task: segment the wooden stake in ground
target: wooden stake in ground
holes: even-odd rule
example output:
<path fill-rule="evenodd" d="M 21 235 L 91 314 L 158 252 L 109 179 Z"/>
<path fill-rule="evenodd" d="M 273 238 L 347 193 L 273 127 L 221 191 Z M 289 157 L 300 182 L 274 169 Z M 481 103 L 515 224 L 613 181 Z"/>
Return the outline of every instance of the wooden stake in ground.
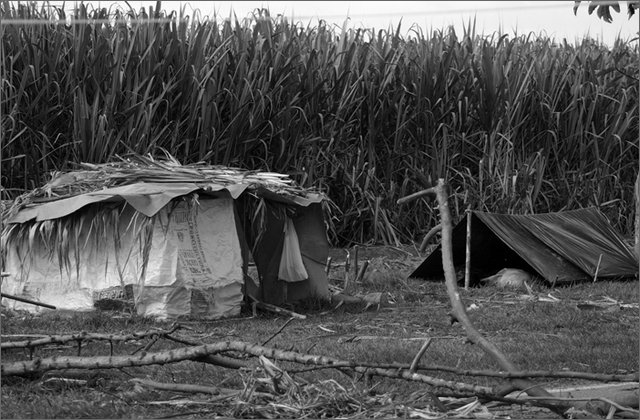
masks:
<path fill-rule="evenodd" d="M 350 272 L 350 254 L 348 250 L 346 250 L 345 268 L 344 275 L 344 282 L 343 293 L 347 293 L 348 292 L 350 276 L 349 270 Z"/>
<path fill-rule="evenodd" d="M 369 264 L 369 260 L 365 260 L 362 265 L 356 276 L 355 281 L 355 283 L 359 283 L 362 282 Z"/>
<path fill-rule="evenodd" d="M 358 245 L 355 245 L 354 248 L 354 278 L 358 278 L 357 277 L 359 273 L 359 258 L 358 260 L 359 254 L 359 249 Z"/>
<path fill-rule="evenodd" d="M 471 223 L 472 213 L 470 209 L 471 208 L 467 208 L 466 213 L 467 220 L 466 231 L 466 243 L 465 266 L 465 279 L 464 277 L 465 290 L 468 290 L 470 283 L 470 271 L 471 249 Z"/>
<path fill-rule="evenodd" d="M 593 281 L 594 283 L 597 281 L 599 269 L 602 259 L 603 254 L 600 254 L 599 258 L 594 275 Z"/>

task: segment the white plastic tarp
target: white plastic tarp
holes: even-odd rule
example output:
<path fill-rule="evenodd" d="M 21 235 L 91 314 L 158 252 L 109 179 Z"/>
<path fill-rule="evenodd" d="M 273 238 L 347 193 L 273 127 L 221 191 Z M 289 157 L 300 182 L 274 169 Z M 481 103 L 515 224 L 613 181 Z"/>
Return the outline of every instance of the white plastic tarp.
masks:
<path fill-rule="evenodd" d="M 162 183 L 140 182 L 136 183 L 100 190 L 52 201 L 31 204 L 21 210 L 6 222 L 11 223 L 22 223 L 33 220 L 40 221 L 57 219 L 71 214 L 88 205 L 101 202 L 125 201 L 140 213 L 150 217 L 154 215 L 175 198 L 189 194 L 195 191 L 205 194 L 214 194 L 221 191 L 226 191 L 235 200 L 248 188 L 249 184 L 240 183 L 227 185 L 209 182 L 199 183 Z M 319 203 L 324 198 L 318 194 L 309 194 L 305 197 L 282 195 L 260 188 L 259 194 L 269 199 L 286 203 L 293 203 L 305 207 L 312 203 Z"/>
<path fill-rule="evenodd" d="M 25 244 L 14 244 L 7 249 L 6 271 L 13 274 L 3 282 L 2 289 L 5 293 L 27 297 L 65 309 L 77 311 L 94 309 L 93 292 L 121 285 L 132 284 L 138 314 L 160 318 L 169 318 L 177 316 L 197 316 L 201 318 L 214 318 L 237 315 L 241 308 L 243 279 L 242 259 L 232 198 L 200 199 L 198 206 L 191 208 L 184 202 L 168 205 L 159 210 L 153 220 L 151 245 L 144 277 L 142 271 L 143 263 L 141 242 L 144 232 L 140 219 L 136 223 L 133 209 L 127 206 L 119 218 L 120 240 L 119 252 L 115 251 L 114 236 L 108 233 L 97 239 L 95 231 L 89 234 L 89 223 L 79 239 L 78 262 L 75 258 L 76 250 L 70 250 L 70 269 L 60 268 L 56 255 L 49 252 L 46 245 L 36 241 L 34 250 L 27 255 Z M 40 307 L 3 298 L 3 303 L 13 308 L 39 312 Z M 99 247 L 94 246 L 96 239 L 101 243 Z"/>
<path fill-rule="evenodd" d="M 192 183 L 158 183 L 140 182 L 91 192 L 57 200 L 31 205 L 23 209 L 7 222 L 10 223 L 22 223 L 32 220 L 40 221 L 57 219 L 71 214 L 90 204 L 102 202 L 117 201 L 125 201 L 140 213 L 150 217 L 157 213 L 176 197 L 183 196 L 201 189 L 207 192 L 227 191 L 232 198 L 238 198 L 246 188 L 245 184 L 226 185 L 210 183 L 203 185 Z"/>

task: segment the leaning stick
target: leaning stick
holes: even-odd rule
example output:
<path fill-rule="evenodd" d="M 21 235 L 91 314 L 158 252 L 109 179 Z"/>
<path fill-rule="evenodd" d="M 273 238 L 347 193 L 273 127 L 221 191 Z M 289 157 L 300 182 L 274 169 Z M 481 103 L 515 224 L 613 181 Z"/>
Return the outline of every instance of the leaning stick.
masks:
<path fill-rule="evenodd" d="M 0 296 L 6 298 L 26 303 L 51 309 L 57 309 L 55 306 L 30 299 L 25 298 L 12 295 L 4 293 L 0 293 Z"/>
<path fill-rule="evenodd" d="M 164 383 L 136 378 L 132 378 L 130 382 L 152 389 L 177 392 L 190 393 L 202 393 L 216 395 L 216 397 L 206 399 L 208 403 L 216 402 L 239 396 L 243 391 L 224 388 L 220 388 L 212 386 L 190 384 L 176 383 Z M 273 395 L 268 393 L 253 391 L 251 395 L 258 396 L 264 396 L 268 397 Z"/>
<path fill-rule="evenodd" d="M 451 302 L 452 310 L 452 316 L 463 325 L 469 341 L 479 346 L 495 360 L 501 368 L 509 372 L 517 371 L 518 369 L 494 344 L 483 336 L 474 326 L 468 316 L 464 305 L 459 294 L 453 261 L 452 242 L 452 223 L 449 208 L 447 190 L 444 180 L 440 178 L 435 189 L 436 197 L 438 202 L 442 228 L 441 246 L 442 250 L 442 260 L 447 291 Z M 538 397 L 551 397 L 552 395 L 541 387 L 526 379 L 511 379 L 512 386 L 525 391 L 529 396 Z M 561 415 L 570 407 L 550 403 L 550 409 Z"/>
<path fill-rule="evenodd" d="M 431 338 L 427 338 L 424 342 L 421 348 L 416 355 L 413 360 L 409 368 L 410 373 L 411 372 L 415 372 L 418 366 L 418 364 L 420 360 L 430 345 L 431 343 Z"/>

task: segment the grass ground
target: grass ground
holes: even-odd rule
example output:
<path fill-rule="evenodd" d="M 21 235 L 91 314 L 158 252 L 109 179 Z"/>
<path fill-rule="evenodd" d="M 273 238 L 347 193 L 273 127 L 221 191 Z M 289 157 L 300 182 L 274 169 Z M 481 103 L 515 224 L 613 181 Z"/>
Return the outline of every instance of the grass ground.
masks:
<path fill-rule="evenodd" d="M 1 408 L 3 418 L 165 418 L 174 417 L 209 418 L 217 416 L 252 418 L 272 417 L 277 412 L 280 417 L 420 417 L 428 403 L 425 385 L 401 380 L 351 377 L 335 369 L 310 370 L 294 364 L 275 362 L 299 383 L 307 383 L 304 401 L 287 395 L 290 400 L 249 404 L 241 400 L 214 402 L 209 396 L 143 389 L 131 379 L 140 378 L 169 383 L 188 383 L 239 389 L 260 389 L 265 379 L 255 370 L 237 371 L 197 362 L 182 362 L 167 365 L 94 371 L 69 371 L 63 376 L 87 382 L 53 380 L 62 372 L 49 372 L 42 376 L 26 378 L 2 377 Z M 366 363 L 410 363 L 427 337 L 432 337 L 432 343 L 421 360 L 421 365 L 437 365 L 471 369 L 498 369 L 493 360 L 466 340 L 461 324 L 451 324 L 448 316 L 449 304 L 443 283 L 407 279 L 407 274 L 421 260 L 410 251 L 386 248 L 381 250 L 361 250 L 359 258 L 371 261 L 370 275 L 360 284 L 353 285 L 352 293 L 387 292 L 391 303 L 380 308 L 342 307 L 336 309 L 318 302 L 308 302 L 294 309 L 308 314 L 307 320 L 294 320 L 273 337 L 288 319 L 268 313 L 253 314 L 246 309 L 239 318 L 211 321 L 184 320 L 182 324 L 189 328 L 174 334 L 192 341 L 211 343 L 222 340 L 239 340 L 284 349 Z M 584 305 L 584 301 L 603 301 L 610 298 L 624 304 L 638 304 L 638 281 L 599 282 L 560 288 L 537 287 L 535 295 L 541 297 L 554 296 L 558 301 L 532 300 L 520 292 L 506 291 L 490 287 L 461 290 L 461 295 L 476 326 L 522 370 L 566 370 L 601 373 L 626 373 L 638 371 L 638 308 L 611 304 L 605 309 Z M 3 342 L 9 335 L 68 333 L 83 331 L 121 333 L 168 327 L 172 324 L 109 312 L 68 315 L 52 314 L 40 317 L 4 312 L 2 320 Z M 422 371 L 432 376 L 488 386 L 499 384 L 499 379 L 463 376 L 433 371 Z M 37 349 L 34 356 L 76 355 L 78 347 L 74 344 Z M 333 252 L 332 285 L 342 287 L 344 250 Z M 92 342 L 81 349 L 82 355 L 109 355 L 109 345 L 104 342 Z M 114 345 L 114 354 L 130 354 L 144 347 L 148 340 Z M 539 418 L 541 412 L 506 406 L 510 418 Z M 22 349 L 2 352 L 2 363 L 28 359 L 30 354 Z M 147 351 L 179 347 L 177 343 L 160 340 Z M 578 382 L 563 379 L 541 381 L 550 387 Z"/>

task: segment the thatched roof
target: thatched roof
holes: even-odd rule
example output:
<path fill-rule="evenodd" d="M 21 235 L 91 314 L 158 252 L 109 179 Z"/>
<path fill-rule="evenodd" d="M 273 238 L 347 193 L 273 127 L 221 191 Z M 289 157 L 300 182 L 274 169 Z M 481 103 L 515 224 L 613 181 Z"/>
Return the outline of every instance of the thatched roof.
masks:
<path fill-rule="evenodd" d="M 165 184 L 169 186 L 174 185 L 194 184 L 205 191 L 242 185 L 243 190 L 255 191 L 260 190 L 291 198 L 318 198 L 320 194 L 309 189 L 304 189 L 299 186 L 287 175 L 278 173 L 246 170 L 230 167 L 200 163 L 183 165 L 167 153 L 167 158 L 157 159 L 149 156 L 133 155 L 125 158 L 119 157 L 113 162 L 102 164 L 81 163 L 79 170 L 53 173 L 51 180 L 44 185 L 18 197 L 10 207 L 3 209 L 3 220 L 10 219 L 26 207 L 48 202 L 55 201 L 123 186 L 144 183 L 151 185 Z"/>
<path fill-rule="evenodd" d="M 169 155 L 164 159 L 135 155 L 105 164 L 82 163 L 79 170 L 53 174 L 52 179 L 43 186 L 21 195 L 8 207 L 2 207 L 2 233 L 0 237 L 0 252 L 4 252 L 13 241 L 20 241 L 23 252 L 32 257 L 36 239 L 46 245 L 52 261 L 57 257 L 59 268 L 69 271 L 74 267 L 79 274 L 80 250 L 87 244 L 81 240 L 85 231 L 94 232 L 92 246 L 96 249 L 104 245 L 104 238 L 113 234 L 113 244 L 120 250 L 119 211 L 121 201 L 131 205 L 135 211 L 127 229 L 133 229 L 132 237 L 138 238 L 143 260 L 141 278 L 145 272 L 151 245 L 152 221 L 154 216 L 172 200 L 185 198 L 191 209 L 198 200 L 198 194 L 231 196 L 234 200 L 247 194 L 253 198 L 245 202 L 246 210 L 252 213 L 261 235 L 265 222 L 263 199 L 286 204 L 277 210 L 286 212 L 294 206 L 304 207 L 320 202 L 325 211 L 330 201 L 323 195 L 299 186 L 287 175 L 277 173 L 245 170 L 202 163 L 183 165 Z M 93 205 L 116 202 L 115 205 Z"/>

